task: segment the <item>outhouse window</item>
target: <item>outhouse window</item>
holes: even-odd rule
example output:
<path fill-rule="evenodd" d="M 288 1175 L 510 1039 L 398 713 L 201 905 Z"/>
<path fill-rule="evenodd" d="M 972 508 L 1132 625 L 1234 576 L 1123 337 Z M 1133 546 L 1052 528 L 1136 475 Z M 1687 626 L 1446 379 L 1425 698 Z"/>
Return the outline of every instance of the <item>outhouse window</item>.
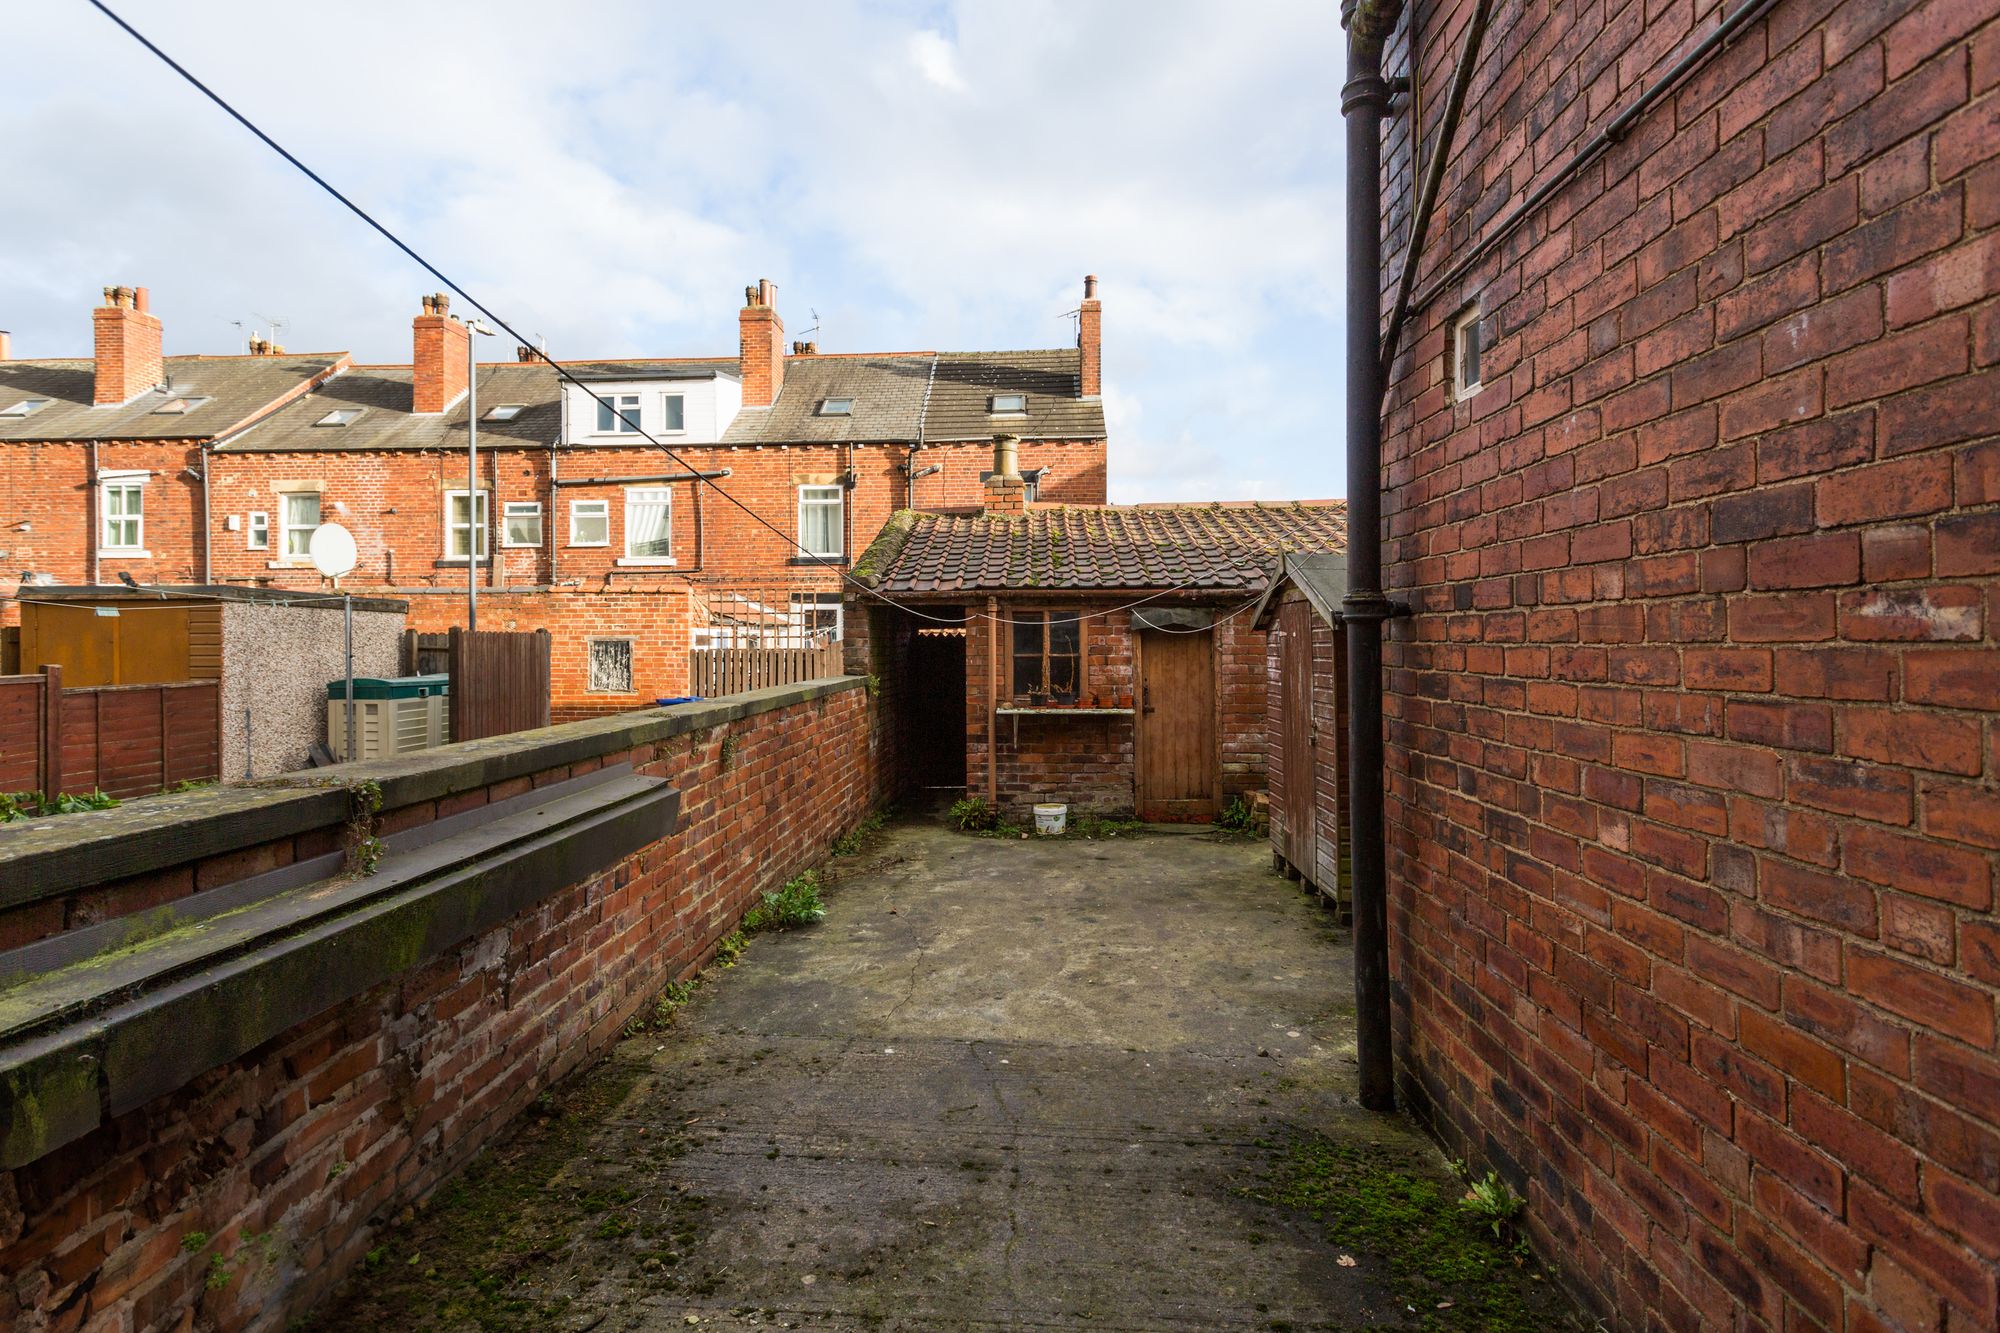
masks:
<path fill-rule="evenodd" d="M 592 638 L 587 641 L 587 691 L 598 693 L 632 693 L 632 663 L 633 641 L 628 638 Z"/>
<path fill-rule="evenodd" d="M 1013 619 L 1013 691 L 1016 698 L 1034 702 L 1072 703 L 1078 698 L 1082 687 L 1082 629 L 1080 613 L 1072 610 L 1014 612 Z"/>
<path fill-rule="evenodd" d="M 1482 351 L 1479 307 L 1475 303 L 1461 311 L 1453 320 L 1451 344 L 1451 377 L 1454 401 L 1464 401 L 1476 395 L 1483 388 L 1481 364 Z"/>

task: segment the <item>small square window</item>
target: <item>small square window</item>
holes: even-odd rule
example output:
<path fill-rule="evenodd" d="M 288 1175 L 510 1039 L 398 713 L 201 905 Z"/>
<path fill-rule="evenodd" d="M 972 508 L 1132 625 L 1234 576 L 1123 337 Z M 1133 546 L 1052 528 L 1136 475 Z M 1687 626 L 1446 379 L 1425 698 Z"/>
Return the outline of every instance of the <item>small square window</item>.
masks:
<path fill-rule="evenodd" d="M 364 409 L 357 408 L 334 409 L 313 423 L 320 427 L 346 427 L 358 419 L 363 413 Z"/>
<path fill-rule="evenodd" d="M 1454 401 L 1465 401 L 1475 396 L 1483 388 L 1481 362 L 1483 352 L 1479 309 L 1476 304 L 1468 307 L 1455 317 L 1452 327 L 1450 354 L 1451 383 Z"/>
<path fill-rule="evenodd" d="M 682 394 L 667 394 L 662 396 L 662 428 L 665 432 L 674 433 L 685 432 L 685 400 Z"/>
<path fill-rule="evenodd" d="M 633 689 L 633 643 L 629 638 L 601 639 L 587 639 L 587 691 L 595 693 L 609 693 L 630 694 Z"/>
<path fill-rule="evenodd" d="M 1023 393 L 1002 393 L 992 395 L 989 401 L 989 413 L 993 415 L 1025 415 L 1027 411 L 1027 395 Z"/>
<path fill-rule="evenodd" d="M 183 415 L 202 407 L 212 400 L 212 396 L 189 396 L 175 398 L 155 410 L 155 414 L 168 415 Z"/>
<path fill-rule="evenodd" d="M 20 401 L 4 409 L 0 409 L 0 417 L 15 418 L 25 417 L 47 406 L 53 400 L 46 398 L 28 398 Z"/>
<path fill-rule="evenodd" d="M 247 548 L 253 550 L 268 550 L 270 545 L 270 527 L 268 511 L 253 511 L 248 514 L 246 541 Z"/>
<path fill-rule="evenodd" d="M 818 406 L 818 416 L 853 416 L 854 400 L 850 397 L 831 397 L 821 400 Z"/>
<path fill-rule="evenodd" d="M 572 501 L 570 509 L 570 533 L 569 544 L 574 547 L 604 547 L 609 545 L 609 501 L 601 499 Z"/>
<path fill-rule="evenodd" d="M 542 507 L 539 502 L 506 502 L 503 506 L 504 527 L 502 541 L 506 547 L 540 547 L 543 539 Z"/>
<path fill-rule="evenodd" d="M 501 404 L 492 407 L 482 415 L 482 420 L 501 422 L 514 420 L 525 410 L 525 406 L 521 404 Z"/>

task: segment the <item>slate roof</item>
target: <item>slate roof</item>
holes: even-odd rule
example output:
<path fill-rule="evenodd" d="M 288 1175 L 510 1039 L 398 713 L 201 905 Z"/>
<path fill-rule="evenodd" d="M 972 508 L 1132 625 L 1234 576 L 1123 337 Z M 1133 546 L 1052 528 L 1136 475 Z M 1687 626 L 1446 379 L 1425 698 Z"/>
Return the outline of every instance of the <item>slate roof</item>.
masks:
<path fill-rule="evenodd" d="M 1340 625 L 1340 608 L 1348 589 L 1347 559 L 1344 551 L 1337 554 L 1287 554 L 1276 571 L 1276 576 L 1250 617 L 1254 626 L 1264 629 L 1274 617 L 1280 596 L 1287 586 L 1296 586 L 1318 615 L 1329 625 Z"/>
<path fill-rule="evenodd" d="M 1105 506 L 1068 506 L 1032 509 L 1024 515 L 947 515 L 905 511 L 896 515 L 855 567 L 854 577 L 886 593 L 922 596 L 1033 590 L 1123 590 L 1181 588 L 1251 594 L 1264 590 L 1279 556 L 1286 552 L 1344 552 L 1346 506 L 1344 501 L 1308 503 Z"/>
<path fill-rule="evenodd" d="M 467 404 L 463 399 L 446 413 L 419 415 L 412 414 L 412 372 L 408 366 L 359 366 L 331 378 L 313 392 L 279 410 L 253 428 L 217 445 L 218 454 L 292 451 L 464 449 L 466 439 Z M 480 443 L 487 447 L 547 446 L 560 432 L 560 403 L 555 374 L 545 364 L 507 363 L 479 366 Z M 347 426 L 317 426 L 332 411 L 344 408 L 362 408 L 362 415 Z M 510 421 L 485 420 L 485 413 L 502 404 L 521 404 L 525 409 Z"/>
<path fill-rule="evenodd" d="M 0 411 L 28 398 L 51 398 L 48 405 L 23 418 L 0 416 L 0 440 L 208 439 L 240 427 L 289 393 L 296 392 L 344 360 L 343 353 L 292 356 L 174 356 L 164 361 L 172 393 L 149 392 L 122 406 L 93 407 L 94 365 L 90 359 L 0 361 Z M 207 397 L 210 401 L 184 414 L 161 414 L 157 409 L 177 397 Z"/>
<path fill-rule="evenodd" d="M 934 356 L 922 354 L 891 356 L 808 356 L 788 359 L 778 401 L 766 408 L 743 408 L 724 435 L 723 443 L 732 445 L 801 442 L 905 442 L 916 440 Z M 852 416 L 818 416 L 821 400 L 842 397 L 853 398 Z"/>

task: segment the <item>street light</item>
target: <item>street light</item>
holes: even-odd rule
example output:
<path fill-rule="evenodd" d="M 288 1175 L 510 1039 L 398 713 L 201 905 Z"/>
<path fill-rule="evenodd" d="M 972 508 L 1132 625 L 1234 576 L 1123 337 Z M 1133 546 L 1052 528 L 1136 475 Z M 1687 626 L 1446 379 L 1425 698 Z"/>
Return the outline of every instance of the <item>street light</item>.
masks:
<path fill-rule="evenodd" d="M 468 635 L 476 630 L 477 604 L 478 541 L 479 531 L 477 503 L 479 496 L 477 468 L 477 427 L 476 336 L 494 336 L 495 331 L 478 319 L 467 320 L 468 396 L 468 473 L 467 504 L 468 510 L 467 555 Z M 492 507 L 489 503 L 488 525 L 489 551 L 494 549 L 491 531 Z"/>
<path fill-rule="evenodd" d="M 308 554 L 315 568 L 322 576 L 335 581 L 353 569 L 357 561 L 357 545 L 350 532 L 339 523 L 325 523 L 315 528 L 309 540 Z M 345 676 L 345 744 L 341 758 L 344 763 L 355 760 L 355 714 L 351 591 L 342 588 L 344 604 Z"/>

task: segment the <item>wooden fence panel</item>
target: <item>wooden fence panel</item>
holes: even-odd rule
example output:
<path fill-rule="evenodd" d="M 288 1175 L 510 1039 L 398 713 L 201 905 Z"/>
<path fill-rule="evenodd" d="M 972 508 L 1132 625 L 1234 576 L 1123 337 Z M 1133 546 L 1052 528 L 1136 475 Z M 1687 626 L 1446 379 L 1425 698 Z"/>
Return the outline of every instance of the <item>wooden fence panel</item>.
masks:
<path fill-rule="evenodd" d="M 450 738 L 455 742 L 549 726 L 551 641 L 546 629 L 526 632 L 487 631 L 467 632 L 454 627 L 450 633 Z"/>
<path fill-rule="evenodd" d="M 693 694 L 708 698 L 842 675 L 842 647 L 839 641 L 810 646 L 786 648 L 696 648 L 690 651 L 690 681 Z"/>
<path fill-rule="evenodd" d="M 0 790 L 81 793 L 99 790 L 121 798 L 152 794 L 181 781 L 216 780 L 220 775 L 219 719 L 221 686 L 215 681 L 62 689 L 59 671 L 44 676 L 0 678 Z M 52 717 L 44 702 L 51 691 L 60 699 Z"/>
<path fill-rule="evenodd" d="M 41 789 L 45 742 L 43 707 L 45 679 L 42 675 L 0 677 L 0 791 L 15 792 Z"/>

